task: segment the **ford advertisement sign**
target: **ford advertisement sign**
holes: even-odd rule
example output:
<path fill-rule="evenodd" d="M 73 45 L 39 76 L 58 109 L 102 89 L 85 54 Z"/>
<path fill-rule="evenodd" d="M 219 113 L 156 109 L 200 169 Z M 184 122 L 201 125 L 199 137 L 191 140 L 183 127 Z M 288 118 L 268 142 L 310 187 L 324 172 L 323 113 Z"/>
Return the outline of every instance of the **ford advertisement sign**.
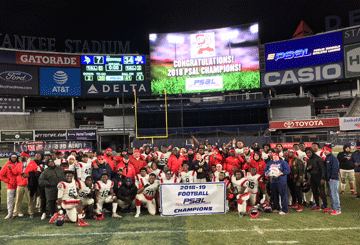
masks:
<path fill-rule="evenodd" d="M 40 67 L 40 95 L 45 95 L 68 96 L 81 96 L 81 84 L 80 69 L 74 68 L 54 68 Z"/>
<path fill-rule="evenodd" d="M 0 65 L 0 94 L 7 95 L 38 95 L 38 80 L 39 82 L 38 70 L 36 67 L 28 66 L 8 65 Z"/>
<path fill-rule="evenodd" d="M 268 44 L 265 44 L 265 59 L 266 71 L 271 71 L 287 69 L 331 63 L 339 62 L 343 61 L 342 32 L 341 31 L 331 33 L 286 41 Z"/>

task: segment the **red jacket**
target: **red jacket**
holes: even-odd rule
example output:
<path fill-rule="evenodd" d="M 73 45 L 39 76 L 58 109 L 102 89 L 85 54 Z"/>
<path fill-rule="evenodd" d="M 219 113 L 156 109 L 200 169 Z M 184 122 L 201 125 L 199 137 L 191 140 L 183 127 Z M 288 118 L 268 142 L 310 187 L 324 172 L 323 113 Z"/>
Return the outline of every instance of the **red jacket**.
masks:
<path fill-rule="evenodd" d="M 244 160 L 240 157 L 234 157 L 230 156 L 225 159 L 224 168 L 225 171 L 229 172 L 230 175 L 232 175 L 234 174 L 233 169 L 235 166 L 238 170 L 242 170 L 242 165 L 244 162 Z"/>
<path fill-rule="evenodd" d="M 8 167 L 9 164 L 13 169 L 20 163 L 14 164 L 16 163 L 13 163 L 9 160 L 2 168 L 0 172 L 0 180 L 1 180 L 5 183 L 7 183 L 7 189 L 15 189 L 17 188 L 17 184 L 16 177 Z"/>
<path fill-rule="evenodd" d="M 125 167 L 125 163 L 124 162 L 120 162 L 116 167 L 116 169 L 121 168 L 123 169 L 123 176 L 132 178 L 133 183 L 135 183 L 135 180 L 136 172 L 135 168 L 130 162 L 127 167 Z"/>
<path fill-rule="evenodd" d="M 27 179 L 29 176 L 29 172 L 35 172 L 36 175 L 37 171 L 37 164 L 32 160 L 30 160 L 30 161 L 23 172 L 23 163 L 24 162 L 19 162 L 14 169 L 11 170 L 12 173 L 16 176 L 17 186 L 27 186 L 28 179 Z M 27 174 L 27 176 L 26 178 L 22 177 L 22 175 L 23 173 Z"/>
<path fill-rule="evenodd" d="M 130 163 L 135 167 L 136 174 L 139 174 L 140 173 L 140 169 L 148 166 L 146 162 L 140 157 L 141 158 L 137 159 L 133 156 L 130 156 L 129 159 L 130 159 Z"/>
<path fill-rule="evenodd" d="M 115 173 L 116 171 L 116 169 L 115 168 L 116 166 L 115 159 L 116 161 L 115 156 L 110 156 L 110 157 L 106 155 L 105 155 L 103 156 L 106 163 L 108 163 L 111 168 Z M 93 166 L 98 163 L 98 159 L 97 159 L 92 162 L 92 166 Z"/>
<path fill-rule="evenodd" d="M 209 156 L 209 167 L 211 168 L 212 165 L 222 164 L 223 166 L 223 157 L 219 152 L 215 157 L 214 159 L 214 154 L 213 154 Z"/>
<path fill-rule="evenodd" d="M 174 155 L 172 153 L 168 160 L 168 164 L 169 168 L 177 177 L 179 170 L 182 166 L 183 161 L 186 160 L 185 157 L 179 154 L 179 156 L 177 157 Z"/>
<path fill-rule="evenodd" d="M 266 165 L 266 163 L 261 159 L 258 161 L 256 161 L 253 159 L 252 158 L 249 164 L 247 162 L 244 166 L 244 170 L 248 170 L 250 173 L 251 168 L 254 167 L 257 169 L 257 173 L 261 175 L 262 176 L 264 176 L 264 172 Z"/>

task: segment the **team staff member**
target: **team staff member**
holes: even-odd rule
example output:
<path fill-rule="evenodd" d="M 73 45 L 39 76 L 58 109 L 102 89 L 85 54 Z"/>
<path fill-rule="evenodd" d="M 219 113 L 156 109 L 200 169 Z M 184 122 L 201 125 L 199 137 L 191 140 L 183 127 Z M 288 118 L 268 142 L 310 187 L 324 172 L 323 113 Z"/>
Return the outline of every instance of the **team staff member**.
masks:
<path fill-rule="evenodd" d="M 22 152 L 21 157 L 22 162 L 18 163 L 14 169 L 10 166 L 8 167 L 16 177 L 17 183 L 16 196 L 15 203 L 15 207 L 13 215 L 13 219 L 16 219 L 21 211 L 21 207 L 24 194 L 27 196 L 28 202 L 28 211 L 30 218 L 34 218 L 35 200 L 35 192 L 31 197 L 28 187 L 28 181 L 29 173 L 33 173 L 33 174 L 37 172 L 37 164 L 32 160 L 30 158 L 29 154 Z"/>
<path fill-rule="evenodd" d="M 92 177 L 93 175 L 94 182 L 96 182 L 100 180 L 103 173 L 106 172 L 108 176 L 109 179 L 111 179 L 113 172 L 111 167 L 107 162 L 106 164 L 104 156 L 99 156 L 98 158 L 98 162 L 93 166 Z"/>
<path fill-rule="evenodd" d="M 150 172 L 148 164 L 144 161 L 142 157 L 141 158 L 140 150 L 135 150 L 133 156 L 130 157 L 130 162 L 135 168 L 136 175 L 137 174 L 139 174 L 141 168 L 146 168 L 148 172 Z"/>
<path fill-rule="evenodd" d="M 16 176 L 12 173 L 10 169 L 14 169 L 19 162 L 20 162 L 18 157 L 16 154 L 12 154 L 9 158 L 8 162 L 4 165 L 0 172 L 0 178 L 3 182 L 7 183 L 7 207 L 8 213 L 5 219 L 9 219 L 12 217 L 14 208 L 16 191 L 17 185 Z"/>
<path fill-rule="evenodd" d="M 235 171 L 240 170 L 242 169 L 242 165 L 244 162 L 244 160 L 240 157 L 241 156 L 235 157 L 236 151 L 235 153 L 235 149 L 230 149 L 229 152 L 230 156 L 229 156 L 225 159 L 224 170 L 228 172 L 231 175 L 233 175 Z"/>
<path fill-rule="evenodd" d="M 324 208 L 327 208 L 327 198 L 325 194 L 325 189 L 326 169 L 324 163 L 322 159 L 322 158 L 315 154 L 312 148 L 310 147 L 309 147 L 305 149 L 306 154 L 308 158 L 307 162 L 307 166 L 306 170 L 310 173 L 310 183 L 311 187 L 314 197 L 316 205 L 312 210 L 321 210 L 321 208 L 319 202 L 319 196 L 321 196 Z"/>
<path fill-rule="evenodd" d="M 288 213 L 288 203 L 287 180 L 287 175 L 290 174 L 290 169 L 288 163 L 281 159 L 279 153 L 273 153 L 273 160 L 268 163 L 265 168 L 265 176 L 270 176 L 270 182 L 271 194 L 275 209 L 274 212 L 280 210 L 279 194 L 281 198 L 281 210 L 279 214 L 283 215 Z M 272 176 L 271 172 L 277 173 L 277 176 Z"/>
<path fill-rule="evenodd" d="M 185 157 L 179 154 L 179 148 L 175 147 L 173 148 L 172 154 L 168 160 L 168 164 L 169 168 L 172 172 L 174 174 L 177 176 L 178 176 L 178 173 L 181 168 L 183 161 L 186 160 Z"/>
<path fill-rule="evenodd" d="M 135 197 L 137 194 L 137 187 L 133 183 L 131 178 L 129 177 L 128 176 L 125 180 L 125 181 L 118 189 L 116 194 L 118 201 L 119 208 L 126 209 L 125 212 L 130 212 L 132 208 L 133 210 L 135 207 Z"/>
<path fill-rule="evenodd" d="M 56 212 L 56 202 L 58 197 L 57 196 L 57 187 L 58 183 L 65 180 L 65 170 L 60 167 L 55 165 L 54 161 L 50 158 L 47 163 L 48 167 L 45 170 L 41 175 L 39 179 L 39 183 L 44 189 L 45 187 L 45 193 L 49 209 L 50 214 L 51 218 Z"/>
<path fill-rule="evenodd" d="M 343 150 L 343 152 L 340 152 L 337 156 L 337 158 L 339 162 L 341 182 L 341 194 L 345 194 L 346 182 L 349 178 L 349 182 L 351 194 L 355 194 L 354 187 L 355 176 L 354 173 L 354 166 L 355 168 L 354 162 L 351 161 L 351 155 L 352 155 L 350 146 L 348 145 L 344 145 Z"/>
<path fill-rule="evenodd" d="M 197 182 L 200 183 L 205 183 L 206 181 L 206 177 L 208 173 L 210 170 L 208 165 L 204 159 L 203 159 L 201 154 L 197 152 L 195 156 L 196 158 L 190 166 L 190 170 L 195 170 L 197 174 Z"/>

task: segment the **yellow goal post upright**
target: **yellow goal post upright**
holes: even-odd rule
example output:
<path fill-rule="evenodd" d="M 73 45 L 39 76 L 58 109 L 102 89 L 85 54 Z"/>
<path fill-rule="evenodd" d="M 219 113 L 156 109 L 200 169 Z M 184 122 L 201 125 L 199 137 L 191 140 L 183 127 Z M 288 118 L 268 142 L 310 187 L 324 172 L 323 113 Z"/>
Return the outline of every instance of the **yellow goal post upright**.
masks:
<path fill-rule="evenodd" d="M 136 139 L 150 139 L 152 140 L 152 144 L 154 143 L 154 139 L 159 138 L 168 138 L 168 120 L 167 103 L 167 98 L 166 89 L 164 89 L 165 103 L 165 123 L 166 135 L 160 136 L 147 136 L 139 137 L 138 134 L 138 130 L 137 113 L 137 103 L 136 90 L 134 90 L 134 95 L 135 113 L 135 123 Z"/>

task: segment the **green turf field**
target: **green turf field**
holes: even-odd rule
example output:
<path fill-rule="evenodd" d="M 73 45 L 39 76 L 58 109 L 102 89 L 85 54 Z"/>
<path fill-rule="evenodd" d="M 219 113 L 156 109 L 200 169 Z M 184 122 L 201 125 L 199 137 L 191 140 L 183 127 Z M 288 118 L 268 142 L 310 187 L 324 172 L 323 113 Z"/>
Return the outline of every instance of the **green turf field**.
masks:
<path fill-rule="evenodd" d="M 167 77 L 167 69 L 170 69 L 174 67 L 152 66 L 151 69 L 152 77 L 156 77 L 158 79 L 152 79 L 151 84 L 152 94 L 163 94 L 166 87 L 167 94 L 191 93 L 204 92 L 227 91 L 260 88 L 260 72 L 248 71 L 230 73 L 226 73 L 216 74 L 216 76 L 223 76 L 223 89 L 213 89 L 197 91 L 186 91 L 186 78 L 193 77 L 207 77 L 212 75 L 183 76 L 175 77 Z"/>
<path fill-rule="evenodd" d="M 335 216 L 327 215 L 318 211 L 311 211 L 308 207 L 301 213 L 290 209 L 290 214 L 282 216 L 278 214 L 267 214 L 261 213 L 259 219 L 253 219 L 248 216 L 240 219 L 235 211 L 231 211 L 225 215 L 186 216 L 180 217 L 172 217 L 150 216 L 144 212 L 139 218 L 134 218 L 132 214 L 125 214 L 122 219 L 112 219 L 108 213 L 103 221 L 86 220 L 90 225 L 86 227 L 79 227 L 75 224 L 66 223 L 63 227 L 48 224 L 48 220 L 42 221 L 38 212 L 33 220 L 29 219 L 26 213 L 26 198 L 23 207 L 24 217 L 17 220 L 3 220 L 6 214 L 6 185 L 3 184 L 0 217 L 0 244 L 101 244 L 217 244 L 275 244 L 287 242 L 293 244 L 360 244 L 360 236 L 359 212 L 360 200 L 354 200 L 354 196 L 349 194 L 348 188 L 346 194 L 341 196 L 342 214 Z M 5 162 L 0 159 L 0 166 Z"/>

